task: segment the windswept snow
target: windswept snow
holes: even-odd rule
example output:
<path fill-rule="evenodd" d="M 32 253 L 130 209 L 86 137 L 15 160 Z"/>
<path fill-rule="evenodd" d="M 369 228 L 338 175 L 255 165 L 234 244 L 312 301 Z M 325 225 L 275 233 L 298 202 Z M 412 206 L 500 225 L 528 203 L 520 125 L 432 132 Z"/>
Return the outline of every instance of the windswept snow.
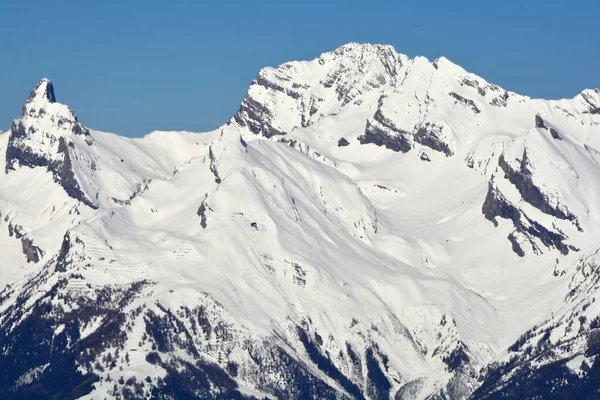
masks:
<path fill-rule="evenodd" d="M 318 380 L 343 395 L 373 398 L 389 397 L 419 399 L 442 393 L 451 398 L 465 398 L 479 386 L 477 378 L 484 366 L 507 357 L 506 349 L 528 329 L 557 317 L 565 327 L 576 305 L 565 301 L 575 282 L 588 288 L 587 300 L 598 288 L 584 284 L 592 272 L 584 273 L 581 258 L 599 249 L 600 209 L 595 206 L 600 195 L 600 97 L 591 89 L 571 99 L 551 101 L 530 98 L 506 91 L 446 60 L 409 59 L 389 46 L 349 44 L 311 61 L 293 62 L 260 71 L 236 115 L 223 127 L 209 133 L 155 132 L 136 140 L 84 128 L 69 107 L 56 102 L 51 82 L 42 79 L 8 133 L 0 133 L 0 198 L 0 288 L 0 323 L 10 332 L 36 311 L 34 304 L 51 304 L 57 328 L 63 315 L 76 315 L 89 301 L 116 314 L 81 314 L 76 341 L 91 337 L 122 312 L 124 338 L 106 344 L 91 362 L 76 361 L 80 372 L 99 376 L 87 398 L 115 396 L 114 379 L 149 376 L 141 391 L 146 394 L 172 371 L 146 357 L 156 351 L 165 363 L 210 362 L 225 370 L 245 394 L 293 397 L 296 389 L 278 358 L 279 350 Z M 46 361 L 19 374 L 16 386 L 33 382 L 45 373 Z M 577 371 L 585 349 L 571 348 L 569 368 Z M 310 343 L 340 374 L 325 371 Z M 389 384 L 374 385 L 377 367 Z M 129 355 L 111 364 L 116 349 Z"/>

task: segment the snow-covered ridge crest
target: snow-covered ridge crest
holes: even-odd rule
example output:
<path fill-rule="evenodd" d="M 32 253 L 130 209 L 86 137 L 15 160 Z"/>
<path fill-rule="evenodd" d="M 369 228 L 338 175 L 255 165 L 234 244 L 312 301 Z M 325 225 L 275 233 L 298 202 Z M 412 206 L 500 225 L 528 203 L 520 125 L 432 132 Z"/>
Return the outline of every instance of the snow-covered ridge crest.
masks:
<path fill-rule="evenodd" d="M 324 116 L 335 114 L 361 94 L 386 87 L 394 86 L 399 79 L 402 68 L 408 61 L 408 57 L 397 53 L 392 46 L 350 44 L 341 47 L 333 52 L 324 54 L 312 61 L 286 63 L 276 68 L 265 68 L 259 72 L 240 108 L 233 119 L 239 125 L 247 128 L 253 133 L 268 137 L 287 133 L 296 128 L 311 125 Z"/>
<path fill-rule="evenodd" d="M 546 101 L 507 92 L 441 57 L 434 61 L 400 55 L 390 46 L 350 44 L 311 60 L 262 69 L 234 119 L 211 133 L 159 132 L 135 140 L 82 127 L 84 134 L 72 131 L 79 123 L 71 109 L 57 102 L 51 82 L 41 80 L 9 133 L 0 134 L 0 163 L 13 159 L 0 178 L 0 340 L 0 365 L 10 365 L 0 376 L 0 397 L 14 394 L 26 398 L 30 391 L 71 392 L 72 397 L 227 398 L 428 399 L 476 399 L 506 391 L 506 397 L 521 398 L 519 390 L 546 390 L 520 372 L 548 373 L 543 365 L 562 365 L 547 382 L 565 382 L 565 369 L 585 378 L 588 368 L 600 368 L 599 309 L 594 300 L 599 288 L 598 238 L 600 234 L 600 149 L 598 91 L 588 90 L 573 99 Z"/>
<path fill-rule="evenodd" d="M 92 131 L 79 122 L 77 116 L 70 107 L 57 101 L 52 82 L 45 78 L 38 83 L 23 106 L 23 113 L 21 117 L 14 120 L 9 133 L 4 170 L 8 173 L 24 167 L 33 168 L 44 167 L 62 187 L 69 196 L 94 209 L 103 203 L 122 205 L 130 201 L 150 181 L 157 176 L 164 177 L 171 175 L 176 166 L 185 161 L 195 150 L 192 146 L 184 151 L 176 147 L 164 151 L 160 158 L 144 147 L 154 148 L 156 142 L 167 139 L 164 134 L 156 133 L 144 139 L 131 139 L 96 131 Z M 179 134 L 171 135 L 176 143 L 189 134 Z M 144 142 L 143 146 L 136 146 L 136 142 Z"/>
<path fill-rule="evenodd" d="M 418 56 L 413 59 L 396 51 L 394 47 L 387 45 L 350 43 L 326 53 L 313 60 L 287 62 L 275 68 L 269 67 L 262 69 L 252 83 L 240 108 L 231 121 L 252 134 L 268 137 L 288 134 L 293 131 L 318 123 L 322 118 L 338 114 L 348 107 L 355 114 L 362 104 L 372 107 L 381 94 L 393 99 L 415 97 L 421 112 L 437 107 L 447 109 L 451 104 L 459 105 L 477 115 L 490 106 L 505 110 L 509 104 L 522 109 L 525 103 L 540 101 L 505 90 L 466 70 L 444 57 L 440 57 L 431 62 L 427 58 Z M 565 114 L 600 114 L 600 102 L 598 90 L 587 89 L 573 99 L 551 101 L 556 109 L 561 108 Z M 405 111 L 406 104 L 395 102 L 396 111 Z M 413 123 L 411 129 L 425 122 L 427 115 L 422 115 L 419 124 Z M 443 121 L 427 121 L 438 124 Z"/>
<path fill-rule="evenodd" d="M 324 132 L 332 144 L 348 149 L 358 146 L 378 146 L 399 153 L 415 152 L 423 162 L 441 157 L 458 157 L 466 159 L 469 166 L 485 165 L 488 171 L 490 163 L 506 167 L 523 154 L 523 149 L 517 150 L 520 144 L 492 138 L 498 133 L 525 139 L 533 128 L 555 141 L 560 141 L 564 135 L 577 132 L 579 149 L 590 152 L 598 138 L 591 133 L 600 126 L 598 90 L 585 90 L 573 99 L 559 100 L 534 99 L 507 91 L 464 69 L 442 56 L 432 62 L 422 56 L 411 59 L 399 53 L 391 46 L 350 43 L 310 61 L 287 62 L 276 68 L 266 68 L 260 71 L 238 111 L 230 122 L 239 127 L 245 140 L 263 137 L 288 143 L 296 148 L 312 149 L 315 158 L 334 165 L 345 160 L 333 153 L 323 154 L 311 135 L 322 136 Z M 531 229 L 554 237 L 543 239 L 544 244 L 532 243 L 530 251 L 540 253 L 548 245 L 568 251 L 560 242 L 572 236 L 536 217 Z M 547 201 L 556 202 L 560 192 L 550 193 L 526 179 L 517 185 L 525 198 L 529 192 L 542 193 L 528 198 L 535 207 L 547 214 Z M 472 153 L 489 140 L 513 154 L 511 161 L 505 155 L 500 161 L 496 155 L 485 154 L 475 165 Z M 577 208 L 575 198 L 564 202 L 560 207 Z M 517 252 L 525 253 L 510 235 Z M 568 218 L 577 222 L 577 215 L 573 214 Z M 536 175 L 536 170 L 526 173 Z"/>

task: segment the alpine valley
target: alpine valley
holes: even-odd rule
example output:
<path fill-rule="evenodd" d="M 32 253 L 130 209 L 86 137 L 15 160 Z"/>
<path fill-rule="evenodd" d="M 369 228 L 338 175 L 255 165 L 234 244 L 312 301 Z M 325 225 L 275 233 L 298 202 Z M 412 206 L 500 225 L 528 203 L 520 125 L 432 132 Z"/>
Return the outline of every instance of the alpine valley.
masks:
<path fill-rule="evenodd" d="M 403 399 L 600 398 L 600 201 L 600 90 L 585 90 L 572 99 L 551 100 L 534 99 L 505 90 L 444 59 L 408 58 L 389 46 L 352 43 L 310 61 L 292 62 L 259 71 L 236 115 L 212 133 L 154 132 L 137 140 L 94 130 L 79 122 L 71 108 L 58 102 L 51 81 L 42 78 L 25 103 L 21 114 L 0 137 L 0 399 Z"/>

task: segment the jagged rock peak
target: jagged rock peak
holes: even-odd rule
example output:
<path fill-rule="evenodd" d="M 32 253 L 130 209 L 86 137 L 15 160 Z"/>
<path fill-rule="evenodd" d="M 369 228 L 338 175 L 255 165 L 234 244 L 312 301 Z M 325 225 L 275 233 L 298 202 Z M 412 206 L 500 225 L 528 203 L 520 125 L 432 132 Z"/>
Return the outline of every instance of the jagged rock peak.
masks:
<path fill-rule="evenodd" d="M 56 99 L 52 82 L 46 78 L 42 78 L 33 90 L 31 91 L 29 96 L 22 108 L 22 116 L 37 116 L 46 114 L 50 104 L 56 104 Z"/>
<path fill-rule="evenodd" d="M 387 73 L 393 78 L 397 75 L 400 68 L 409 60 L 408 56 L 398 53 L 396 49 L 391 45 L 369 44 L 350 43 L 339 47 L 333 51 L 322 54 L 318 59 L 321 66 L 330 62 L 341 62 L 346 66 L 354 65 L 358 70 L 358 72 L 365 74 L 371 72 L 370 70 L 380 63 L 384 66 Z"/>
<path fill-rule="evenodd" d="M 55 103 L 56 101 L 53 84 L 48 78 L 44 78 L 40 80 L 40 81 L 34 89 L 29 95 L 28 102 L 36 101 L 34 100 L 41 98 L 46 100 L 51 103 Z"/>
<path fill-rule="evenodd" d="M 398 53 L 392 46 L 350 43 L 340 47 L 331 52 L 323 53 L 319 58 L 309 61 L 294 61 L 283 64 L 275 68 L 268 67 L 261 70 L 251 86 L 234 119 L 238 126 L 247 127 L 253 134 L 261 134 L 266 137 L 285 134 L 298 127 L 311 125 L 325 115 L 335 114 L 357 97 L 367 92 L 394 86 L 400 80 L 401 70 L 411 60 L 406 56 Z M 289 117 L 283 118 L 284 113 Z"/>
<path fill-rule="evenodd" d="M 38 119 L 48 116 L 54 119 L 52 121 L 70 121 L 74 123 L 78 121 L 77 117 L 71 108 L 68 106 L 57 102 L 54 91 L 54 87 L 50 79 L 43 78 L 30 93 L 29 97 L 23 106 L 22 111 L 22 117 L 29 117 Z"/>
<path fill-rule="evenodd" d="M 390 55 L 395 55 L 399 54 L 395 48 L 391 45 L 372 44 L 366 43 L 363 44 L 361 43 L 352 42 L 339 47 L 333 51 L 328 53 L 324 53 L 323 55 L 332 54 L 338 56 L 351 55 L 349 54 L 360 55 L 377 55 L 381 56 Z"/>
<path fill-rule="evenodd" d="M 22 117 L 15 119 L 11 127 L 6 153 L 6 160 L 5 169 L 6 173 L 15 170 L 18 166 L 34 168 L 43 167 L 53 174 L 55 181 L 60 183 L 69 196 L 79 200 L 90 207 L 95 208 L 95 204 L 88 199 L 76 178 L 72 165 L 70 148 L 76 148 L 71 137 L 77 135 L 85 138 L 85 143 L 90 147 L 93 143 L 89 129 L 79 123 L 73 111 L 66 105 L 56 102 L 53 85 L 49 79 L 44 78 L 37 85 L 23 106 Z"/>

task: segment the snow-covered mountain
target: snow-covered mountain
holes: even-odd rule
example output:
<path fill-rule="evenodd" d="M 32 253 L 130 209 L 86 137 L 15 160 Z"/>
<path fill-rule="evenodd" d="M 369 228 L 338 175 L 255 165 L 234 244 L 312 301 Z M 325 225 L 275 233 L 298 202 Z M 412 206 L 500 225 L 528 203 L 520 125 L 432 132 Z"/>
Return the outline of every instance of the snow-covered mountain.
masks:
<path fill-rule="evenodd" d="M 259 398 L 456 399 L 469 398 L 586 397 L 599 392 L 600 306 L 595 302 L 600 282 L 600 90 L 586 90 L 572 99 L 550 101 L 525 97 L 491 84 L 445 59 L 408 58 L 389 46 L 349 44 L 311 61 L 292 62 L 259 71 L 237 113 L 224 125 L 211 133 L 155 132 L 137 140 L 85 128 L 68 106 L 57 103 L 51 81 L 40 80 L 8 132 L 0 133 L 0 239 L 0 398 Z"/>

